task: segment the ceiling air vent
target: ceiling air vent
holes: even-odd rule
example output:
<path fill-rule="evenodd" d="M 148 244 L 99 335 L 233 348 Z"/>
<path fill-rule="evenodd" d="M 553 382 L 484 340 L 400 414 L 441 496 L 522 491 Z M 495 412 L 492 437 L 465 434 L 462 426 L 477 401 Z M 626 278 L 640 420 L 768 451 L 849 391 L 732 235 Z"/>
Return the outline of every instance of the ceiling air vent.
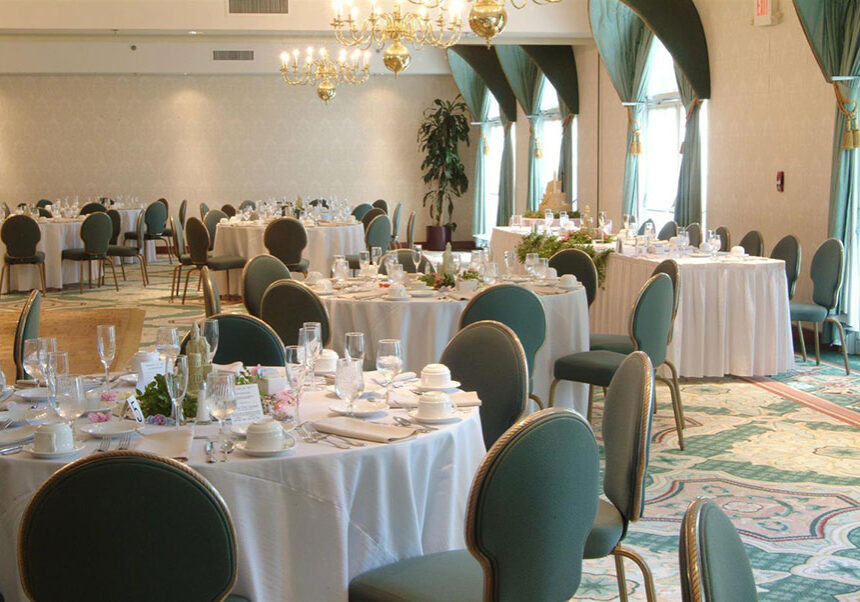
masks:
<path fill-rule="evenodd" d="M 229 0 L 229 14 L 288 14 L 288 0 Z"/>
<path fill-rule="evenodd" d="M 254 50 L 213 50 L 213 61 L 254 61 Z"/>

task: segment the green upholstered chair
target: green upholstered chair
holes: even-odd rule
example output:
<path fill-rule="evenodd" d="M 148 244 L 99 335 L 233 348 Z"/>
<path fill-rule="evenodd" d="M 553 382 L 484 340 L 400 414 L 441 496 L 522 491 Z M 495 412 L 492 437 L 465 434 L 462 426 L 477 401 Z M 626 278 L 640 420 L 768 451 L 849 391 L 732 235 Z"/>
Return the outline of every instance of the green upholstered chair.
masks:
<path fill-rule="evenodd" d="M 391 240 L 391 223 L 388 217 L 377 208 L 368 212 L 366 216 L 376 211 L 370 224 L 365 228 L 365 242 L 367 250 L 370 251 L 374 247 L 379 247 L 385 253 L 389 247 Z M 359 259 L 357 254 L 351 254 L 346 256 L 350 269 L 357 270 L 360 268 Z"/>
<path fill-rule="evenodd" d="M 170 301 L 179 294 L 179 288 L 181 281 L 181 275 L 183 267 L 189 267 L 193 265 L 190 253 L 187 252 L 184 233 L 184 226 L 176 226 L 171 216 L 170 221 L 173 234 L 173 244 L 177 258 L 177 264 L 174 266 Z"/>
<path fill-rule="evenodd" d="M 415 235 L 414 233 L 416 217 L 416 211 L 411 211 L 409 217 L 407 221 L 406 232 L 406 244 L 407 248 L 412 248 L 415 243 Z"/>
<path fill-rule="evenodd" d="M 320 206 L 327 209 L 329 205 L 327 200 L 323 198 L 317 198 L 309 202 L 309 206 L 315 207 Z"/>
<path fill-rule="evenodd" d="M 724 252 L 730 251 L 731 247 L 731 236 L 730 232 L 728 228 L 724 226 L 720 226 L 715 229 L 715 233 L 720 237 L 721 241 L 721 245 L 719 251 Z"/>
<path fill-rule="evenodd" d="M 752 230 L 746 233 L 739 243 L 744 249 L 747 254 L 753 256 L 764 256 L 764 244 L 763 237 L 760 231 L 756 230 Z"/>
<path fill-rule="evenodd" d="M 39 208 L 38 209 L 38 216 L 41 217 L 49 218 L 53 218 L 53 213 L 49 210 L 47 208 L 41 207 Z"/>
<path fill-rule="evenodd" d="M 240 211 L 249 210 L 253 211 L 256 210 L 256 203 L 251 200 L 245 200 L 240 203 L 239 208 Z"/>
<path fill-rule="evenodd" d="M 802 257 L 802 253 L 801 246 L 798 239 L 793 235 L 787 235 L 780 239 L 771 251 L 771 258 L 784 261 L 785 266 L 789 300 L 793 299 L 796 291 L 796 284 L 800 273 Z"/>
<path fill-rule="evenodd" d="M 300 221 L 291 217 L 284 217 L 273 221 L 267 227 L 264 233 L 264 244 L 270 254 L 281 260 L 290 271 L 307 274 L 309 266 L 309 260 L 301 255 L 308 244 L 307 232 Z"/>
<path fill-rule="evenodd" d="M 223 210 L 214 209 L 207 212 L 203 220 L 209 234 L 209 252 L 213 252 L 217 231 L 217 226 L 223 218 L 227 220 L 228 216 Z"/>
<path fill-rule="evenodd" d="M 24 512 L 18 538 L 20 579 L 25 595 L 33 601 L 62 600 L 73 602 L 93 599 L 95 589 L 104 592 L 121 592 L 122 599 L 128 602 L 156 600 L 225 600 L 234 585 L 237 575 L 236 537 L 229 511 L 221 496 L 204 477 L 184 464 L 164 457 L 133 451 L 113 451 L 85 457 L 58 470 L 37 491 Z M 83 515 L 97 517 L 102 528 L 93 528 L 91 521 L 72 519 Z"/>
<path fill-rule="evenodd" d="M 214 359 L 214 363 L 225 364 L 240 361 L 246 366 L 280 366 L 285 364 L 284 345 L 274 330 L 267 324 L 258 318 L 241 314 L 220 313 L 208 317 L 219 322 L 219 343 Z M 181 352 L 185 354 L 185 349 L 190 336 L 190 330 L 183 338 L 181 344 Z"/>
<path fill-rule="evenodd" d="M 489 448 L 509 428 L 520 418 L 525 410 L 528 397 L 529 375 L 524 351 L 515 333 L 501 322 L 486 320 L 470 324 L 458 332 L 447 344 L 439 361 L 451 370 L 452 378 L 459 381 L 462 389 L 476 392 L 482 401 L 480 409 L 481 423 L 485 445 Z"/>
<path fill-rule="evenodd" d="M 37 209 L 38 208 L 43 208 L 53 204 L 51 200 L 45 199 L 40 199 L 36 204 Z"/>
<path fill-rule="evenodd" d="M 672 374 L 671 380 L 661 376 L 655 377 L 669 386 L 680 450 L 684 450 L 683 428 L 684 420 L 676 368 L 667 358 L 667 347 L 671 336 L 675 293 L 670 277 L 664 273 L 658 273 L 650 278 L 640 291 L 630 316 L 630 338 L 634 345 L 634 349 L 646 352 L 655 370 L 666 363 Z M 608 387 L 615 372 L 628 354 L 604 349 L 599 349 L 567 355 L 556 360 L 554 366 L 554 379 L 550 389 L 549 406 L 553 405 L 554 392 L 559 381 L 564 380 L 589 384 L 588 420 L 591 420 L 594 386 Z"/>
<path fill-rule="evenodd" d="M 305 322 L 317 322 L 321 323 L 322 339 L 325 345 L 329 345 L 331 338 L 330 320 L 328 313 L 317 295 L 310 288 L 295 280 L 285 279 L 274 282 L 264 290 L 260 304 L 260 318 L 276 332 L 285 345 L 297 345 L 299 330 Z"/>
<path fill-rule="evenodd" d="M 396 206 L 392 215 L 392 224 L 391 245 L 396 246 L 399 240 L 399 234 L 401 218 L 402 207 L 402 203 L 398 203 Z"/>
<path fill-rule="evenodd" d="M 9 216 L 11 214 L 11 210 L 7 202 L 3 202 L 0 206 L 1 209 L 2 207 L 2 213 L 4 218 Z"/>
<path fill-rule="evenodd" d="M 148 276 L 148 268 L 145 249 L 146 245 L 145 236 L 145 212 L 141 211 L 138 215 L 136 223 L 135 229 L 138 234 L 136 237 L 124 240 L 123 248 L 127 246 L 134 251 L 134 256 L 140 256 L 142 259 L 141 264 L 143 268 L 146 285 L 149 281 Z M 114 250 L 117 255 L 130 253 L 128 251 Z M 109 256 L 111 256 L 111 248 L 109 245 Z"/>
<path fill-rule="evenodd" d="M 173 233 L 171 227 L 171 223 L 169 208 L 169 204 L 166 198 L 159 198 L 156 202 L 163 204 L 167 212 L 167 218 L 163 232 L 163 236 L 166 238 L 168 246 L 169 244 L 170 246 Z M 168 250 L 170 251 L 170 247 Z"/>
<path fill-rule="evenodd" d="M 695 248 L 698 248 L 702 241 L 702 231 L 700 223 L 691 223 L 686 227 L 686 231 L 688 235 L 690 245 Z"/>
<path fill-rule="evenodd" d="M 79 213 L 80 216 L 86 216 L 98 212 L 106 212 L 107 210 L 105 206 L 100 203 L 96 202 L 91 202 L 84 205 L 81 209 Z"/>
<path fill-rule="evenodd" d="M 589 308 L 595 298 L 598 285 L 598 273 L 592 257 L 582 249 L 571 248 L 561 250 L 553 255 L 549 260 L 549 267 L 556 269 L 558 276 L 572 274 L 585 287 Z"/>
<path fill-rule="evenodd" d="M 692 502 L 685 513 L 681 526 L 679 552 L 682 601 L 687 602 L 755 602 L 757 598 L 756 584 L 748 556 L 741 540 L 731 521 L 713 501 L 701 497 Z"/>
<path fill-rule="evenodd" d="M 235 216 L 237 212 L 235 207 L 230 204 L 223 204 L 220 210 L 228 217 L 232 217 Z"/>
<path fill-rule="evenodd" d="M 36 249 L 41 237 L 41 231 L 37 222 L 31 217 L 23 215 L 13 215 L 5 220 L 0 228 L 0 238 L 6 247 L 3 269 L 0 273 L 0 290 L 2 290 L 3 277 L 5 273 L 7 291 L 11 293 L 11 271 L 14 266 L 32 265 L 37 268 L 42 286 L 42 292 L 46 293 L 45 253 Z"/>
<path fill-rule="evenodd" d="M 414 263 L 411 249 L 397 249 L 386 252 L 381 259 L 378 273 L 387 275 L 387 259 L 394 259 L 404 267 L 404 271 L 408 273 L 424 273 L 428 271 L 435 274 L 435 268 L 426 256 L 422 252 L 417 271 Z"/>
<path fill-rule="evenodd" d="M 24 342 L 29 339 L 38 338 L 39 334 L 41 301 L 41 293 L 34 289 L 29 294 L 22 307 L 16 327 L 14 340 L 13 357 L 16 373 L 16 379 L 26 379 L 28 376 L 25 371 L 23 358 Z"/>
<path fill-rule="evenodd" d="M 352 210 L 352 214 L 357 220 L 361 220 L 365 213 L 373 208 L 373 206 L 367 203 L 361 203 Z"/>
<path fill-rule="evenodd" d="M 64 249 L 61 254 L 62 259 L 79 262 L 79 274 L 80 292 L 83 292 L 83 266 L 85 261 L 88 267 L 90 288 L 92 288 L 92 261 L 100 261 L 103 277 L 108 265 L 112 272 L 116 290 L 119 291 L 116 275 L 113 263 L 107 256 L 109 245 L 113 230 L 113 225 L 110 218 L 106 212 L 97 212 L 87 216 L 81 226 L 80 236 L 84 244 L 83 248 L 74 248 Z"/>
<path fill-rule="evenodd" d="M 648 224 L 650 223 L 655 233 L 656 233 L 656 225 L 652 219 L 649 218 L 642 222 L 636 234 L 640 236 L 644 235 Z"/>
<path fill-rule="evenodd" d="M 202 220 L 204 219 L 206 214 L 210 211 L 210 209 L 207 203 L 201 203 L 199 207 L 200 215 L 200 219 Z"/>
<path fill-rule="evenodd" d="M 186 275 L 186 279 L 183 294 L 182 303 L 185 303 L 190 276 L 195 270 L 200 272 L 202 267 L 206 266 L 213 271 L 226 271 L 228 294 L 230 289 L 230 269 L 243 269 L 246 262 L 245 257 L 228 255 L 222 256 L 209 256 L 209 232 L 202 221 L 192 217 L 186 221 L 185 233 L 189 248 L 192 266 Z"/>
<path fill-rule="evenodd" d="M 620 598 L 627 599 L 623 558 L 630 558 L 639 566 L 643 574 L 647 599 L 651 602 L 656 598 L 652 573 L 642 557 L 635 552 L 622 546 L 630 522 L 638 521 L 644 510 L 645 483 L 649 454 L 654 398 L 653 368 L 647 354 L 641 351 L 634 351 L 622 361 L 611 380 L 605 398 L 602 428 L 605 462 L 603 474 L 603 496 L 598 503 L 598 513 L 585 547 L 584 559 L 596 559 L 614 555 Z"/>
<path fill-rule="evenodd" d="M 385 216 L 386 212 L 381 209 L 374 207 L 368 211 L 362 216 L 361 220 L 366 232 L 369 228 L 370 224 L 376 217 L 381 216 Z M 389 222 L 389 237 L 390 235 L 390 220 Z M 387 244 L 382 248 L 387 248 Z"/>
<path fill-rule="evenodd" d="M 121 216 L 117 210 L 112 209 L 107 211 L 112 223 L 112 233 L 107 252 L 107 256 L 112 259 L 118 258 L 121 271 L 124 280 L 126 280 L 126 275 L 124 269 L 124 258 L 136 258 L 140 266 L 143 286 L 145 287 L 148 283 L 148 276 L 146 270 L 145 258 L 142 248 L 117 244 L 121 232 Z M 142 222 L 143 213 L 139 215 L 139 222 Z"/>
<path fill-rule="evenodd" d="M 172 264 L 172 248 L 169 238 L 169 234 L 166 234 L 168 218 L 168 212 L 166 201 L 159 200 L 149 204 L 144 212 L 144 241 L 139 241 L 139 231 L 126 232 L 123 237 L 125 244 L 129 241 L 134 241 L 143 249 L 145 241 L 163 242 L 167 250 L 168 259 Z"/>
<path fill-rule="evenodd" d="M 187 215 L 187 211 L 188 203 L 187 199 L 183 199 L 180 205 L 178 214 L 179 220 L 179 227 L 184 229 L 184 227 Z"/>
<path fill-rule="evenodd" d="M 524 350 L 527 362 L 529 377 L 529 397 L 537 403 L 539 407 L 544 408 L 543 402 L 538 396 L 533 394 L 533 377 L 535 356 L 544 342 L 546 333 L 546 319 L 542 303 L 535 293 L 523 287 L 509 284 L 500 284 L 486 288 L 470 300 L 461 314 L 459 324 L 460 329 L 472 323 L 484 320 L 494 320 L 506 325 L 515 332 Z"/>
<path fill-rule="evenodd" d="M 261 254 L 250 259 L 245 266 L 242 273 L 242 284 L 241 288 L 245 307 L 249 314 L 256 317 L 261 317 L 260 310 L 263 295 L 268 287 L 273 283 L 280 280 L 291 278 L 290 271 L 280 259 L 271 255 Z"/>
<path fill-rule="evenodd" d="M 538 412 L 520 421 L 499 438 L 486 455 L 474 479 L 467 508 L 466 531 L 467 550 L 456 550 L 412 558 L 369 571 L 354 578 L 349 587 L 349 601 L 354 602 L 376 602 L 400 600 L 414 602 L 440 601 L 477 602 L 490 600 L 507 601 L 556 602 L 572 598 L 581 580 L 581 561 L 584 543 L 596 513 L 598 489 L 598 456 L 593 433 L 583 418 L 570 410 L 552 409 Z"/>
<path fill-rule="evenodd" d="M 385 213 L 388 214 L 388 205 L 386 201 L 382 199 L 378 199 L 372 203 L 372 207 L 380 209 Z"/>
<path fill-rule="evenodd" d="M 678 232 L 678 228 L 677 224 L 674 220 L 670 220 L 664 224 L 657 235 L 658 240 L 668 240 L 673 237 L 677 236 Z"/>
<path fill-rule="evenodd" d="M 839 333 L 846 375 L 851 373 L 845 343 L 844 330 L 841 323 L 833 314 L 837 304 L 842 286 L 844 274 L 844 248 L 841 241 L 832 237 L 824 241 L 818 248 L 813 256 L 810 271 L 813 287 L 812 304 L 790 301 L 790 320 L 798 323 L 802 353 L 805 361 L 807 356 L 802 331 L 802 322 L 812 323 L 814 327 L 814 336 L 816 363 L 820 365 L 819 325 L 828 322 L 833 323 Z"/>
<path fill-rule="evenodd" d="M 220 294 L 212 274 L 206 266 L 201 268 L 201 280 L 204 302 L 204 306 L 205 314 L 207 318 L 217 314 L 221 313 L 221 309 Z"/>

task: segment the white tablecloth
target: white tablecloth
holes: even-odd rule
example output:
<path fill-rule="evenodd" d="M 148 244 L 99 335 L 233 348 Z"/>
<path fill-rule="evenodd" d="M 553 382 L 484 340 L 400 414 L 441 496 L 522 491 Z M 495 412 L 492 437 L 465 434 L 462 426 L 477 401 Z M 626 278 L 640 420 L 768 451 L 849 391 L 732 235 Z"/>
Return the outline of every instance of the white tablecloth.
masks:
<path fill-rule="evenodd" d="M 332 332 L 331 347 L 343 355 L 344 336 L 346 332 L 356 331 L 365 333 L 365 356 L 370 364 L 375 360 L 377 339 L 396 338 L 404 340 L 404 369 L 419 372 L 424 365 L 438 361 L 448 341 L 456 334 L 460 315 L 467 302 L 426 298 L 414 298 L 409 301 L 390 301 L 385 299 L 351 300 L 335 297 L 321 297 L 330 317 Z M 536 355 L 534 365 L 534 391 L 544 402 L 548 401 L 555 360 L 565 355 L 588 349 L 588 309 L 584 288 L 568 293 L 540 296 L 545 312 L 547 325 L 545 342 Z M 555 404 L 561 407 L 571 407 L 584 414 L 587 406 L 587 388 L 583 384 L 563 382 L 557 387 Z"/>
<path fill-rule="evenodd" d="M 794 365 L 794 359 L 784 262 L 756 257 L 745 261 L 686 257 L 679 259 L 681 280 L 679 305 L 674 327 L 673 340 L 669 347 L 669 359 L 673 361 L 683 377 L 715 377 L 731 374 L 739 376 L 772 375 L 790 370 Z M 591 308 L 591 332 L 627 334 L 631 309 L 640 290 L 657 264 L 668 256 L 627 256 L 614 253 L 608 259 L 606 279 Z"/>
<path fill-rule="evenodd" d="M 309 269 L 327 275 L 330 271 L 334 255 L 355 254 L 365 249 L 363 225 L 357 223 L 352 225 L 307 227 L 308 244 L 303 253 L 303 257 L 309 260 Z M 259 254 L 267 253 L 263 240 L 266 224 L 232 225 L 218 224 L 213 255 L 238 255 L 249 259 Z M 231 270 L 229 295 L 241 294 L 240 288 L 241 270 Z M 228 293 L 226 275 L 222 272 L 216 272 L 217 284 L 222 293 Z"/>
<path fill-rule="evenodd" d="M 340 450 L 325 444 L 299 443 L 292 455 L 273 459 L 251 459 L 237 449 L 226 463 L 206 464 L 202 440 L 194 440 L 190 465 L 204 475 L 224 497 L 233 519 L 238 541 L 238 581 L 233 591 L 257 601 L 295 600 L 346 601 L 348 580 L 364 571 L 408 557 L 465 547 L 464 536 L 465 509 L 472 479 L 485 452 L 478 410 L 474 407 L 459 422 L 413 439 L 386 445 L 368 443 L 366 447 Z M 25 600 L 18 579 L 16 544 L 21 516 L 35 491 L 63 463 L 32 459 L 25 452 L 0 458 L 0 590 L 9 602 Z M 334 401 L 321 393 L 308 394 L 302 408 L 302 420 L 321 418 L 328 414 L 327 406 Z M 215 434 L 217 426 L 196 427 L 195 436 Z M 96 447 L 96 441 L 89 440 L 84 455 Z M 80 521 L 98 520 L 81 514 Z"/>

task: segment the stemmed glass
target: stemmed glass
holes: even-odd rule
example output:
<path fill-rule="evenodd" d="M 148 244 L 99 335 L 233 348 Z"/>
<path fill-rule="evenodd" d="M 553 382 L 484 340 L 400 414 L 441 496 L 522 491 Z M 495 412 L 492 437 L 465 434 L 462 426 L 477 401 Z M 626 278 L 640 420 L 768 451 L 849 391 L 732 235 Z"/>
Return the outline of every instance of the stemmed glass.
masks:
<path fill-rule="evenodd" d="M 38 357 L 42 379 L 47 386 L 48 383 L 48 368 L 49 354 L 57 351 L 57 345 L 56 338 L 52 337 L 39 337 L 38 353 Z"/>
<path fill-rule="evenodd" d="M 175 424 L 177 430 L 183 424 L 184 420 L 182 404 L 187 391 L 188 379 L 188 370 L 187 357 L 183 355 L 179 355 L 173 359 L 172 363 L 168 364 L 165 374 L 165 382 L 168 394 L 170 398 L 173 409 Z"/>
<path fill-rule="evenodd" d="M 210 413 L 215 417 L 219 424 L 219 433 L 221 440 L 225 439 L 224 425 L 224 421 L 232 415 L 236 408 L 235 389 L 235 382 L 233 374 L 213 371 L 207 377 L 207 400 Z"/>
<path fill-rule="evenodd" d="M 484 269 L 482 275 L 482 281 L 487 285 L 491 285 L 495 283 L 498 277 L 498 268 L 496 262 L 489 262 L 484 265 Z"/>
<path fill-rule="evenodd" d="M 655 231 L 654 226 L 652 222 L 648 222 L 645 226 L 645 231 L 644 233 L 646 237 L 646 241 L 650 244 L 653 239 L 655 235 Z"/>
<path fill-rule="evenodd" d="M 414 244 L 411 251 L 411 257 L 414 268 L 415 273 L 418 273 L 422 257 L 423 251 L 422 245 L 418 244 Z"/>
<path fill-rule="evenodd" d="M 109 366 L 114 361 L 116 352 L 116 342 L 115 327 L 112 325 L 98 325 L 96 333 L 97 337 L 97 349 L 100 360 L 104 367 L 105 372 L 104 385 L 106 391 L 109 381 Z"/>
<path fill-rule="evenodd" d="M 41 339 L 28 339 L 24 341 L 23 359 L 25 372 L 31 378 L 37 382 L 44 380 L 44 375 L 41 370 L 40 355 Z"/>
<path fill-rule="evenodd" d="M 551 232 L 552 225 L 554 220 L 554 213 L 548 209 L 544 214 L 544 226 L 547 232 Z"/>
<path fill-rule="evenodd" d="M 311 390 L 316 390 L 315 387 L 314 371 L 316 362 L 322 350 L 321 324 L 317 322 L 305 322 L 299 332 L 299 345 L 301 345 L 306 349 L 305 360 L 310 378 Z"/>
<path fill-rule="evenodd" d="M 56 410 L 59 416 L 68 422 L 74 436 L 75 431 L 74 426 L 74 421 L 81 416 L 86 411 L 87 405 L 87 400 L 83 385 L 83 377 L 65 374 L 63 375 L 58 375 L 56 379 L 57 399 Z"/>
<path fill-rule="evenodd" d="M 218 348 L 219 340 L 219 324 L 217 320 L 213 319 L 208 319 L 203 321 L 201 332 L 201 336 L 205 339 L 209 346 L 209 353 L 208 362 L 211 363 L 215 356 Z"/>
<path fill-rule="evenodd" d="M 515 256 L 513 251 L 504 251 L 504 262 L 505 272 L 507 276 L 513 276 L 515 268 Z"/>
<path fill-rule="evenodd" d="M 525 258 L 524 267 L 527 273 L 531 276 L 535 276 L 534 269 L 538 262 L 539 257 L 538 253 L 528 253 Z"/>
<path fill-rule="evenodd" d="M 378 341 L 377 346 L 376 368 L 385 381 L 386 401 L 390 404 L 390 388 L 396 376 L 402 371 L 403 363 L 403 355 L 401 341 L 398 339 L 383 339 Z"/>
<path fill-rule="evenodd" d="M 546 277 L 549 268 L 548 263 L 548 259 L 543 257 L 539 257 L 536 264 L 533 268 L 534 276 L 539 280 L 544 280 Z"/>
<path fill-rule="evenodd" d="M 375 265 L 379 266 L 380 259 L 382 256 L 382 251 L 381 247 L 371 247 L 371 262 Z"/>
<path fill-rule="evenodd" d="M 57 377 L 69 374 L 69 361 L 67 352 L 58 352 L 55 351 L 47 353 L 48 357 L 45 371 L 46 379 L 49 390 L 49 403 L 56 408 L 57 390 Z"/>
<path fill-rule="evenodd" d="M 604 236 L 605 228 L 607 219 L 607 215 L 605 211 L 600 211 L 598 214 L 598 222 L 601 239 L 602 240 Z"/>
<path fill-rule="evenodd" d="M 301 423 L 299 414 L 301 395 L 302 395 L 307 368 L 305 362 L 305 349 L 299 345 L 285 346 L 285 365 L 286 375 L 291 388 L 295 394 L 296 402 L 296 406 L 294 419 L 297 426 Z"/>
<path fill-rule="evenodd" d="M 562 211 L 559 215 L 559 227 L 562 232 L 566 232 L 568 228 L 569 222 L 569 215 L 566 211 Z"/>
<path fill-rule="evenodd" d="M 363 362 L 365 350 L 364 334 L 361 332 L 349 332 L 345 334 L 345 356 L 354 360 L 359 360 Z"/>
<path fill-rule="evenodd" d="M 346 357 L 337 359 L 335 382 L 335 389 L 338 396 L 346 401 L 348 415 L 353 415 L 355 401 L 364 389 L 364 383 L 362 366 L 361 361 Z"/>
<path fill-rule="evenodd" d="M 176 357 L 179 353 L 180 348 L 178 334 L 175 327 L 160 327 L 157 329 L 155 349 L 163 361 Z"/>
<path fill-rule="evenodd" d="M 366 270 L 370 263 L 370 253 L 367 251 L 360 251 L 358 255 L 359 263 L 359 267 L 362 274 L 366 274 Z"/>

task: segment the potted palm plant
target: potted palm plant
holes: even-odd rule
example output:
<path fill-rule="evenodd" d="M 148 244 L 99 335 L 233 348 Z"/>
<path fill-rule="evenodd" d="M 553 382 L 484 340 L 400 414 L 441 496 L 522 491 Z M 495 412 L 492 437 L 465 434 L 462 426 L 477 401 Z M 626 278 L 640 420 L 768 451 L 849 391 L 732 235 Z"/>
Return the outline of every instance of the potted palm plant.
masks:
<path fill-rule="evenodd" d="M 430 188 L 423 197 L 423 206 L 428 207 L 432 224 L 427 227 L 427 249 L 442 250 L 450 239 L 456 225 L 452 220 L 454 201 L 468 190 L 469 182 L 459 154 L 459 143 L 464 142 L 469 146 L 469 121 L 467 117 L 467 106 L 459 95 L 452 101 L 436 99 L 431 107 L 425 110 L 424 117 L 418 131 L 419 150 L 426 154 L 421 166 L 423 173 L 423 180 Z"/>

